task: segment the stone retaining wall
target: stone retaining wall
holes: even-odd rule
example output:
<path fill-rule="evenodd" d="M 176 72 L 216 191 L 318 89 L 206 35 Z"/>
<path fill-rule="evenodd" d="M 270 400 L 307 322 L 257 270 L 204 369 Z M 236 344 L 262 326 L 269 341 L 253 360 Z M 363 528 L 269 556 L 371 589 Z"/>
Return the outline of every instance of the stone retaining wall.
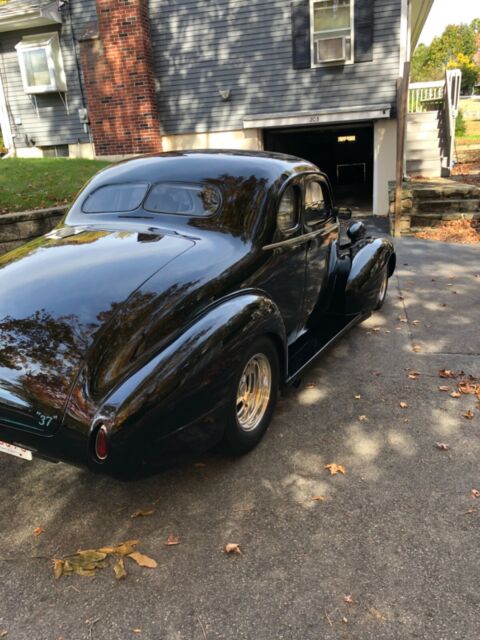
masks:
<path fill-rule="evenodd" d="M 68 207 L 57 207 L 53 208 L 15 213 L 9 213 L 0 215 L 0 256 L 32 239 L 33 239 L 50 231 L 60 222 Z"/>
<path fill-rule="evenodd" d="M 445 221 L 463 219 L 480 220 L 480 187 L 463 183 L 448 179 L 439 179 L 404 181 L 402 193 L 401 235 L 410 235 L 423 228 L 436 226 Z M 391 226 L 393 226 L 395 191 L 395 183 L 390 182 L 389 190 Z"/>

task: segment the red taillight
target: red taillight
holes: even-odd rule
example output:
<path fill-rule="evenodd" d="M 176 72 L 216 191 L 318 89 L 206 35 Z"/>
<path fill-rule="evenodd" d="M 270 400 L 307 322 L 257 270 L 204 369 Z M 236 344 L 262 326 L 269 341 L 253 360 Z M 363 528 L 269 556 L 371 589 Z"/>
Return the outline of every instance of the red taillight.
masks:
<path fill-rule="evenodd" d="M 101 425 L 96 434 L 95 441 L 95 455 L 98 460 L 103 461 L 107 458 L 108 454 L 109 445 L 108 436 L 108 432 L 105 426 Z"/>

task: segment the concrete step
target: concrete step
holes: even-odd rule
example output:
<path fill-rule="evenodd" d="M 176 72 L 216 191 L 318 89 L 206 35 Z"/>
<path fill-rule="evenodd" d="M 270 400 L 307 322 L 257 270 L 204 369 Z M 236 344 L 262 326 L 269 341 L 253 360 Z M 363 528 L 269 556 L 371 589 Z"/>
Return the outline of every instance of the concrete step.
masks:
<path fill-rule="evenodd" d="M 457 213 L 480 213 L 480 199 L 438 199 L 434 200 L 428 199 L 424 200 L 416 200 L 416 204 L 413 210 L 417 213 L 429 212 L 434 213 L 450 212 Z"/>
<path fill-rule="evenodd" d="M 414 176 L 437 177 L 441 177 L 441 164 L 440 159 L 426 161 L 420 160 L 411 160 L 407 159 L 407 174 Z"/>
<path fill-rule="evenodd" d="M 410 189 L 415 200 L 439 200 L 480 199 L 480 188 L 473 185 L 463 183 L 459 183 L 452 180 L 442 182 L 422 184 L 411 183 Z"/>

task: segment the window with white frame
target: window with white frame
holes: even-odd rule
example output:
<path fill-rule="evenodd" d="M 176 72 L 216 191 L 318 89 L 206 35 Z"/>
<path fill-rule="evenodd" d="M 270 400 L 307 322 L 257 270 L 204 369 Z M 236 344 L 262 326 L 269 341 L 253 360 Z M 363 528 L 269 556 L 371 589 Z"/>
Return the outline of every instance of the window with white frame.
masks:
<path fill-rule="evenodd" d="M 353 61 L 353 8 L 354 0 L 311 0 L 312 50 L 312 65 L 349 63 Z"/>
<path fill-rule="evenodd" d="M 67 87 L 58 33 L 47 33 L 33 36 L 26 36 L 16 45 L 24 91 L 30 94 L 53 92 L 65 92 Z"/>

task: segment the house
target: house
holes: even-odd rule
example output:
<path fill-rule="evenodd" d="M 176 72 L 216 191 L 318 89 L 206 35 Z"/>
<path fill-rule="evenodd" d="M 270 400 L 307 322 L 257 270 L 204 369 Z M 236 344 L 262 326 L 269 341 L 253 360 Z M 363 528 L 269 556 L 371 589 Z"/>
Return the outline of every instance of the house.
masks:
<path fill-rule="evenodd" d="M 397 81 L 418 37 L 434 0 L 55 0 L 0 0 L 0 125 L 8 152 L 21 156 L 120 157 L 155 151 L 191 148 L 221 148 L 262 149 L 285 152 L 310 159 L 329 174 L 338 198 L 347 204 L 352 193 L 378 215 L 388 211 L 387 182 L 395 177 Z"/>

